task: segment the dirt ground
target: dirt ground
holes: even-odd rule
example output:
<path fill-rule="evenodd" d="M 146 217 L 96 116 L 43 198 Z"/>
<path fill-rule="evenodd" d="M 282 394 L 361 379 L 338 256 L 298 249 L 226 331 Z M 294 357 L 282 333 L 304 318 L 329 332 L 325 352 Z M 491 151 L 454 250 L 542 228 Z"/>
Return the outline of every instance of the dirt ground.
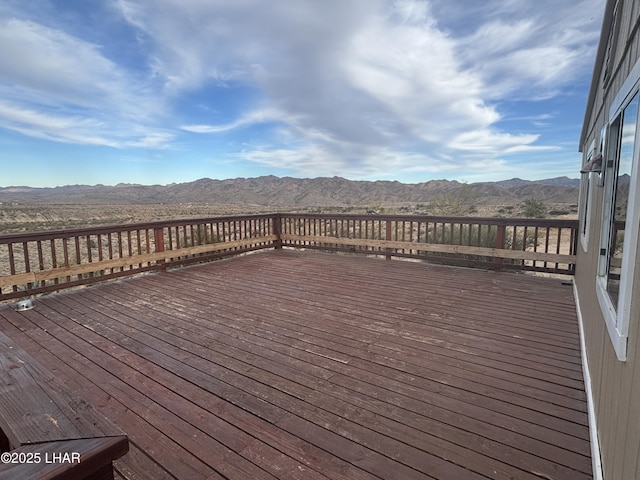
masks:
<path fill-rule="evenodd" d="M 415 205 L 404 204 L 376 206 L 346 207 L 335 207 L 283 208 L 255 205 L 164 204 L 148 205 L 62 205 L 0 204 L 0 234 L 98 226 L 149 222 L 156 221 L 271 212 L 278 211 L 309 213 L 342 213 L 361 214 L 374 212 L 381 214 L 418 214 L 433 215 L 439 213 L 430 210 L 428 206 L 419 204 Z M 491 217 L 523 217 L 523 213 L 520 205 L 475 205 L 466 216 Z M 549 218 L 577 218 L 577 205 L 561 204 L 550 204 L 547 209 Z"/>
<path fill-rule="evenodd" d="M 108 225 L 126 224 L 178 219 L 213 217 L 217 216 L 269 212 L 273 212 L 274 208 L 252 205 L 207 205 L 187 204 L 167 205 L 53 205 L 5 204 L 0 206 L 0 234 L 7 233 L 27 232 Z"/>

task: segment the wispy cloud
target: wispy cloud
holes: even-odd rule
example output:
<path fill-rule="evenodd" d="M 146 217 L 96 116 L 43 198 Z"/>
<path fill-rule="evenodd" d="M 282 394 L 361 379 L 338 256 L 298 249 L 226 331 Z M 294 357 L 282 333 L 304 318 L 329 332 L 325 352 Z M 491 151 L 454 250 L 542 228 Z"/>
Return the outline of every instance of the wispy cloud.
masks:
<path fill-rule="evenodd" d="M 92 135 L 87 133 L 101 129 L 97 121 L 85 118 L 68 116 L 54 116 L 31 110 L 6 104 L 0 102 L 0 126 L 6 129 L 21 133 L 26 135 L 53 141 L 71 143 L 79 143 L 93 145 L 116 146 L 118 145 L 107 138 Z"/>
<path fill-rule="evenodd" d="M 244 158 L 258 162 L 279 158 L 279 166 L 299 172 L 348 172 L 379 162 L 382 169 L 389 156 L 380 152 L 393 152 L 392 157 L 405 155 L 407 161 L 429 162 L 434 156 L 449 157 L 452 168 L 465 163 L 465 155 L 472 151 L 494 159 L 517 152 L 549 150 L 554 146 L 537 144 L 540 135 L 505 133 L 495 125 L 502 117 L 495 104 L 511 94 L 523 95 L 527 90 L 538 98 L 553 96 L 572 78 L 572 70 L 591 61 L 588 54 L 596 38 L 583 33 L 589 20 L 583 15 L 556 15 L 569 20 L 541 23 L 548 10 L 542 5 L 525 8 L 521 2 L 493 3 L 485 12 L 478 12 L 471 28 L 455 35 L 438 23 L 428 2 L 406 0 L 392 3 L 372 0 L 345 2 L 281 2 L 202 2 L 186 0 L 179 5 L 165 0 L 151 6 L 134 0 L 119 0 L 124 16 L 156 42 L 158 67 L 170 90 L 203 88 L 207 83 L 250 84 L 264 93 L 261 102 L 278 115 L 265 115 L 262 108 L 247 112 L 226 123 L 185 125 L 180 128 L 193 133 L 217 134 L 259 123 L 280 122 L 298 146 L 250 152 Z M 581 10 L 572 3 L 559 6 L 553 1 L 554 10 Z M 426 152 L 416 157 L 405 153 L 411 150 Z M 584 6 L 594 8 L 594 1 L 586 1 Z M 198 19 L 198 28 L 193 28 L 194 19 Z"/>
<path fill-rule="evenodd" d="M 139 144 L 146 146 L 159 145 L 161 136 L 154 132 L 149 120 L 161 112 L 162 99 L 154 99 L 145 85 L 120 66 L 102 55 L 100 47 L 69 34 L 32 21 L 10 18 L 0 20 L 0 123 L 4 128 L 35 137 L 64 142 L 116 147 Z M 169 139 L 169 135 L 163 134 L 165 141 Z M 150 143 L 148 138 L 156 138 Z"/>
<path fill-rule="evenodd" d="M 248 126 L 270 122 L 285 122 L 286 120 L 281 112 L 274 109 L 258 109 L 260 110 L 251 111 L 245 114 L 241 117 L 227 124 L 213 125 L 184 125 L 179 128 L 183 130 L 194 133 L 217 133 L 229 131 Z"/>
<path fill-rule="evenodd" d="M 576 79 L 578 74 L 588 73 L 593 61 L 594 48 L 599 36 L 602 2 L 595 0 L 564 1 L 544 0 L 529 2 L 520 0 L 506 1 L 491 0 L 482 4 L 483 12 L 473 9 L 450 12 L 452 22 L 469 21 L 468 16 L 477 16 L 473 28 L 468 32 L 455 34 L 457 56 L 468 68 L 479 75 L 483 84 L 483 95 L 489 100 L 499 100 L 508 95 L 526 99 L 538 99 L 551 98 Z"/>
<path fill-rule="evenodd" d="M 461 5 L 450 0 L 329 0 L 323 1 L 199 0 L 103 0 L 104 24 L 128 35 L 125 50 L 108 35 L 88 37 L 86 27 L 66 27 L 64 21 L 53 22 L 14 1 L 0 9 L 0 128 L 54 141 L 125 148 L 161 149 L 204 137 L 246 146 L 232 157 L 308 176 L 339 175 L 362 178 L 398 172 L 448 172 L 508 165 L 507 159 L 516 154 L 548 152 L 562 147 L 536 130 L 507 130 L 505 119 L 525 116 L 505 110 L 505 104 L 520 99 L 540 102 L 566 93 L 578 76 L 588 75 L 598 34 L 600 2 L 596 0 L 497 0 Z M 554 119 L 555 113 L 537 112 L 528 125 L 532 129 Z"/>

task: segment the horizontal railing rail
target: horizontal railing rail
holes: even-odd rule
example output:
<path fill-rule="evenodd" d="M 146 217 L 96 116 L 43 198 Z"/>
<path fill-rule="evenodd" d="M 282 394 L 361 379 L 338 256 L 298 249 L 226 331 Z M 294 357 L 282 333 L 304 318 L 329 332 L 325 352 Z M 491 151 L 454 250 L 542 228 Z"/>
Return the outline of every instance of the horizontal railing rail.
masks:
<path fill-rule="evenodd" d="M 502 268 L 565 274 L 574 274 L 575 265 L 576 233 L 578 226 L 578 220 L 463 217 L 434 217 L 420 216 L 369 215 L 281 214 L 281 240 L 284 247 L 315 249 L 337 252 L 347 252 L 403 258 L 411 258 L 458 265 L 491 268 Z"/>
<path fill-rule="evenodd" d="M 373 215 L 274 213 L 266 214 L 208 218 L 0 235 L 0 301 L 100 282 L 106 280 L 221 258 L 269 248 L 317 249 L 332 252 L 378 255 L 388 258 L 404 258 L 465 266 L 536 271 L 567 274 L 574 274 L 577 221 L 571 220 Z"/>

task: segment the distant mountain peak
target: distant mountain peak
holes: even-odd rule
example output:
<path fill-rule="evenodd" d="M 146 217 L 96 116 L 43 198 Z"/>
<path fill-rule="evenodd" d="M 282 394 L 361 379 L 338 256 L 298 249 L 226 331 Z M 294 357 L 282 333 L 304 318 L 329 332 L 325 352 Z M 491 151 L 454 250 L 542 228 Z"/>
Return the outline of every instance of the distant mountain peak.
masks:
<path fill-rule="evenodd" d="M 192 182 L 164 185 L 145 185 L 121 183 L 114 186 L 98 185 L 94 186 L 78 185 L 50 188 L 14 187 L 0 187 L 0 202 L 12 202 L 38 204 L 50 203 L 69 204 L 147 204 L 174 203 L 260 205 L 280 207 L 351 206 L 361 205 L 427 203 L 441 195 L 455 195 L 457 190 L 464 186 L 480 203 L 489 204 L 514 203 L 530 197 L 539 197 L 551 202 L 576 202 L 579 180 L 562 177 L 533 181 L 516 178 L 497 182 L 486 182 L 469 184 L 440 179 L 421 183 L 409 184 L 386 180 L 374 181 L 353 181 L 340 177 L 296 178 L 271 176 L 219 180 L 204 177 Z"/>

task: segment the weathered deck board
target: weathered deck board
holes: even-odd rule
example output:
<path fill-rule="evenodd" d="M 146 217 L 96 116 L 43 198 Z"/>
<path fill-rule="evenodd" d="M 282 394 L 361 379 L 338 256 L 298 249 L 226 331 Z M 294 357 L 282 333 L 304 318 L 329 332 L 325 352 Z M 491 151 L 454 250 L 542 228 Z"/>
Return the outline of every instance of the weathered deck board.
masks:
<path fill-rule="evenodd" d="M 458 479 L 473 478 L 572 479 L 591 478 L 591 460 L 577 326 L 571 288 L 554 279 L 421 264 L 305 252 L 273 251 L 121 281 L 38 299 L 36 309 L 20 313 L 0 308 L 0 329 L 46 366 L 65 384 L 128 433 L 131 452 L 114 464 L 121 478 L 329 478 L 342 479 L 409 478 Z"/>

